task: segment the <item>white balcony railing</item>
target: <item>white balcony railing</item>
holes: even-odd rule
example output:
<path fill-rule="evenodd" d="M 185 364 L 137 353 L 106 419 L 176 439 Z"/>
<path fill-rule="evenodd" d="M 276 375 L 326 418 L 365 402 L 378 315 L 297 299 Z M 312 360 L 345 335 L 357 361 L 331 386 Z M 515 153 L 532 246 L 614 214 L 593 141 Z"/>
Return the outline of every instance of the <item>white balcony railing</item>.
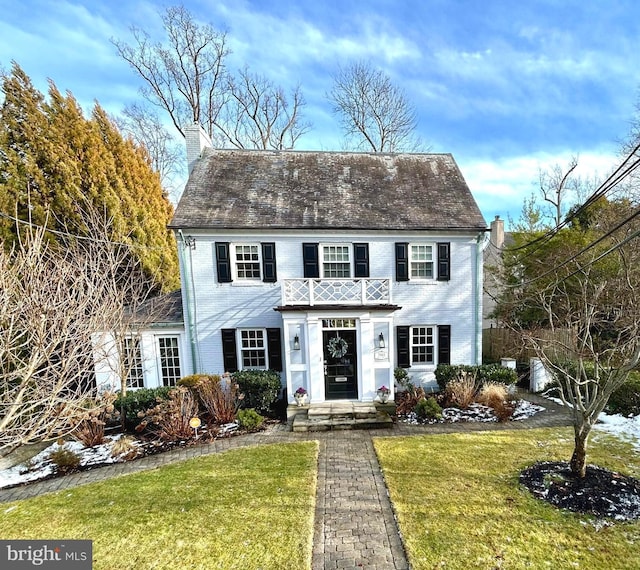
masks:
<path fill-rule="evenodd" d="M 298 305 L 347 304 L 359 305 L 368 304 L 385 304 L 390 302 L 390 279 L 368 279 L 285 279 L 282 288 L 282 297 L 283 305 Z"/>

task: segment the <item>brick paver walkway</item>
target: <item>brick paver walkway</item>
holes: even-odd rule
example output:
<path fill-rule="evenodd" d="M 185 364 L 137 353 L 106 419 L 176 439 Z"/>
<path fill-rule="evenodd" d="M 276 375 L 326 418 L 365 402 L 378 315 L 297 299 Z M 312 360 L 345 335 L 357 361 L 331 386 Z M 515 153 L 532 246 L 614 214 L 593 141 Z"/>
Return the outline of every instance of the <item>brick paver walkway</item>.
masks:
<path fill-rule="evenodd" d="M 179 449 L 126 463 L 117 464 L 12 489 L 0 490 L 0 502 L 14 501 L 153 468 L 190 458 L 247 446 L 308 440 L 318 440 L 320 445 L 312 570 L 366 569 L 371 570 L 405 569 L 409 568 L 384 481 L 373 446 L 373 437 L 532 428 L 571 425 L 568 410 L 533 395 L 527 395 L 527 399 L 544 406 L 547 410 L 523 421 L 502 423 L 467 423 L 414 426 L 399 424 L 390 429 L 312 433 L 291 433 L 283 425 L 263 432 L 219 440 L 210 444 Z"/>

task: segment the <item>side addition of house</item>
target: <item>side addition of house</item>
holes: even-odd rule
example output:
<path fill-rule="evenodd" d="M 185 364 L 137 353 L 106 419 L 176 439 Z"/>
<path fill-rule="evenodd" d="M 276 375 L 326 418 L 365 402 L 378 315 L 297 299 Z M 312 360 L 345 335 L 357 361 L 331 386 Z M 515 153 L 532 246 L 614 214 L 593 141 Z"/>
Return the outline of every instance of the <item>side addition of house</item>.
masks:
<path fill-rule="evenodd" d="M 291 403 L 296 389 L 304 386 L 312 402 L 340 399 L 371 402 L 380 386 L 394 387 L 394 367 L 407 367 L 415 383 L 432 383 L 438 363 L 478 363 L 481 358 L 482 299 L 482 246 L 486 224 L 453 157 L 447 154 L 382 154 L 212 149 L 201 129 L 196 124 L 186 133 L 190 176 L 170 226 L 177 234 L 181 268 L 184 339 L 189 355 L 181 359 L 192 364 L 192 372 L 220 373 L 246 369 L 274 369 L 280 371 Z"/>

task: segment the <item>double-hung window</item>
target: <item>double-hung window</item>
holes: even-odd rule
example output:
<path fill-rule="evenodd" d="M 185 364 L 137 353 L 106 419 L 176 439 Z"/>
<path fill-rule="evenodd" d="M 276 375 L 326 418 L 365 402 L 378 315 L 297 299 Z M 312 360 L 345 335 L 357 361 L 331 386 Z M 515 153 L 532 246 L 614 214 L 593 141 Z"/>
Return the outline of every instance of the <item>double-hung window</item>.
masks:
<path fill-rule="evenodd" d="M 143 367 L 140 343 L 140 339 L 136 337 L 128 337 L 124 339 L 124 346 L 123 363 L 125 368 L 124 372 L 126 375 L 126 384 L 127 388 L 144 388 L 144 378 Z"/>
<path fill-rule="evenodd" d="M 434 326 L 411 326 L 411 365 L 425 365 L 434 364 L 435 360 L 435 351 Z"/>
<path fill-rule="evenodd" d="M 434 278 L 434 248 L 433 244 L 410 244 L 410 279 L 420 279 L 425 280 Z"/>
<path fill-rule="evenodd" d="M 242 369 L 267 369 L 268 365 L 266 337 L 264 329 L 240 329 L 240 341 L 241 363 Z"/>
<path fill-rule="evenodd" d="M 342 279 L 351 277 L 351 246 L 346 244 L 329 244 L 322 246 L 322 277 L 327 278 Z"/>
<path fill-rule="evenodd" d="M 240 281 L 249 280 L 256 281 L 261 279 L 261 269 L 260 244 L 235 244 L 233 250 L 236 279 Z"/>

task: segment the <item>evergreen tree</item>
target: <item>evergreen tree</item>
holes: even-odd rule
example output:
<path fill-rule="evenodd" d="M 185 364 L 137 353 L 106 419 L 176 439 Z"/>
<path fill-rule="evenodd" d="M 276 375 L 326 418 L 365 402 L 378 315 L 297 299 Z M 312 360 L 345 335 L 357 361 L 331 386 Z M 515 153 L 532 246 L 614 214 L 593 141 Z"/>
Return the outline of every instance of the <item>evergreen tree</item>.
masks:
<path fill-rule="evenodd" d="M 129 139 L 124 139 L 102 108 L 96 102 L 90 119 L 85 118 L 79 105 L 70 92 L 64 95 L 50 82 L 48 98 L 38 91 L 18 64 L 14 63 L 11 72 L 2 76 L 0 84 L 5 97 L 0 112 L 0 237 L 6 249 L 12 247 L 21 232 L 12 217 L 52 230 L 48 235 L 49 240 L 58 241 L 56 231 L 92 238 L 85 222 L 87 211 L 100 212 L 111 229 L 110 240 L 129 244 L 145 272 L 157 286 L 169 291 L 179 285 L 175 240 L 166 227 L 174 211 L 162 189 L 159 176 L 152 168 L 150 158 L 144 149 Z"/>

